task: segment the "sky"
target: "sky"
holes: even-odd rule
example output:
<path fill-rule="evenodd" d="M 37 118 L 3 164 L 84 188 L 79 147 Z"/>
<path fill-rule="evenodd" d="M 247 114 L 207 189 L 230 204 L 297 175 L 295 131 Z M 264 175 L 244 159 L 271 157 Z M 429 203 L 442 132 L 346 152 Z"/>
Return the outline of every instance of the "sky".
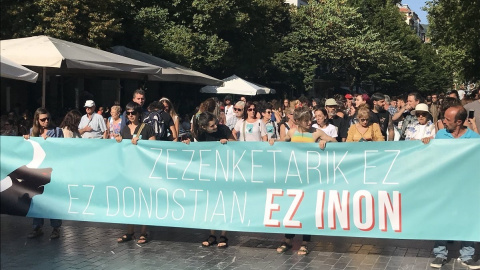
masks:
<path fill-rule="evenodd" d="M 409 5 L 410 9 L 416 13 L 419 17 L 421 21 L 421 24 L 428 24 L 428 21 L 426 17 L 427 15 L 427 13 L 421 9 L 424 6 L 426 1 L 422 0 L 402 0 L 402 4 L 406 4 Z"/>

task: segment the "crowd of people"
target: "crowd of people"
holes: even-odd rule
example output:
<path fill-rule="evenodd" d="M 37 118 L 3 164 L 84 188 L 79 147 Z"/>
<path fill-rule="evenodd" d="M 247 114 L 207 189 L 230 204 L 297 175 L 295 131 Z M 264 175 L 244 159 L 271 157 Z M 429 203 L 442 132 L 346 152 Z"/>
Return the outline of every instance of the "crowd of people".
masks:
<path fill-rule="evenodd" d="M 273 145 L 276 141 L 299 142 L 316 142 L 320 149 L 325 149 L 329 143 L 380 141 L 418 140 L 428 144 L 433 139 L 456 139 L 479 138 L 480 116 L 480 89 L 462 97 L 454 90 L 444 94 L 434 94 L 423 97 L 420 93 L 414 92 L 394 97 L 390 97 L 381 93 L 336 95 L 322 100 L 317 98 L 309 99 L 303 96 L 297 99 L 251 101 L 242 96 L 237 102 L 228 94 L 222 101 L 217 98 L 209 98 L 202 102 L 191 118 L 187 113 L 181 117 L 176 113 L 174 102 L 164 97 L 145 106 L 145 92 L 141 89 L 136 89 L 131 100 L 123 109 L 118 103 L 108 108 L 102 107 L 97 110 L 94 100 L 87 100 L 84 105 L 85 115 L 76 109 L 69 111 L 57 127 L 53 123 L 49 112 L 44 108 L 37 109 L 32 117 L 26 112 L 18 119 L 10 113 L 7 118 L 2 118 L 2 135 L 23 136 L 27 139 L 31 137 L 56 137 L 114 139 L 119 142 L 126 139 L 137 145 L 138 140 L 153 140 L 176 141 L 188 144 L 192 142 L 215 141 L 225 144 L 230 141 L 262 141 Z M 472 269 L 480 269 L 480 263 L 473 261 L 474 248 L 472 242 L 463 242 L 461 252 L 461 261 Z M 445 241 L 437 241 L 434 250 L 436 259 L 432 262 L 431 267 L 441 267 L 445 262 L 447 254 Z M 226 232 L 222 231 L 218 242 L 214 230 L 201 245 L 208 246 L 229 247 Z M 27 237 L 32 238 L 42 235 L 43 219 L 34 219 L 33 230 Z M 282 253 L 291 249 L 294 235 L 287 235 L 276 251 Z M 117 239 L 118 243 L 134 240 L 134 225 L 128 225 L 126 234 Z M 52 231 L 51 238 L 58 238 L 60 233 L 61 220 L 51 220 Z M 310 240 L 310 235 L 304 235 L 302 244 L 298 254 L 305 255 L 309 253 L 307 244 Z M 138 244 L 145 243 L 149 240 L 146 226 L 142 226 Z"/>

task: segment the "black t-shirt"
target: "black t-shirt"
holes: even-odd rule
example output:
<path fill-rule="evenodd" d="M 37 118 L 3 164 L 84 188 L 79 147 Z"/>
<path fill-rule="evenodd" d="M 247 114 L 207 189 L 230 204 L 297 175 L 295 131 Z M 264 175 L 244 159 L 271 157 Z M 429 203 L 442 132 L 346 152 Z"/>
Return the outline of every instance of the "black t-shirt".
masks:
<path fill-rule="evenodd" d="M 144 127 L 140 133 L 141 137 L 140 139 L 144 140 L 148 140 L 150 137 L 155 136 L 153 128 L 150 125 L 146 124 L 145 123 Z M 133 135 L 132 135 L 129 127 L 127 126 L 126 126 L 121 130 L 120 134 L 122 137 L 122 139 L 132 139 L 137 133 L 141 125 L 140 123 L 135 129 L 135 131 Z"/>
<path fill-rule="evenodd" d="M 203 132 L 195 139 L 200 142 L 205 141 L 219 141 L 222 139 L 227 139 L 230 137 L 231 131 L 227 126 L 219 124 L 218 126 L 217 124 L 217 131 L 212 133 Z"/>
<path fill-rule="evenodd" d="M 373 111 L 371 115 L 372 119 L 372 123 L 378 123 L 380 127 L 382 134 L 386 139 L 387 137 L 387 131 L 389 123 L 390 117 L 390 113 L 387 111 L 381 111 L 383 112 L 373 113 Z"/>
<path fill-rule="evenodd" d="M 348 127 L 349 129 L 348 123 L 346 120 L 336 115 L 333 118 L 328 120 L 329 124 L 331 124 L 337 127 L 338 128 L 337 133 L 337 138 L 336 138 L 338 142 L 342 142 L 342 138 L 347 138 L 348 132 Z"/>

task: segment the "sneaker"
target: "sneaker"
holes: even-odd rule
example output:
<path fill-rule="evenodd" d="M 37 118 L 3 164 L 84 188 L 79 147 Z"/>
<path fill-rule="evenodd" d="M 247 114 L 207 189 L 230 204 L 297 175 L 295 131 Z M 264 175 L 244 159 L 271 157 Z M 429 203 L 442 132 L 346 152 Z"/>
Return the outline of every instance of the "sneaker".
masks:
<path fill-rule="evenodd" d="M 466 261 L 462 261 L 462 265 L 467 266 L 471 269 L 480 269 L 480 265 L 479 261 L 476 261 L 476 262 L 472 259 L 470 259 Z"/>
<path fill-rule="evenodd" d="M 431 267 L 436 268 L 440 268 L 446 263 L 446 259 L 438 257 L 436 257 L 430 264 Z"/>
<path fill-rule="evenodd" d="M 41 227 L 39 227 L 34 229 L 33 230 L 33 231 L 29 233 L 27 237 L 30 239 L 38 237 L 42 235 L 43 235 L 43 231 Z"/>
<path fill-rule="evenodd" d="M 53 228 L 52 232 L 50 236 L 50 239 L 56 239 L 60 237 L 60 229 L 58 228 Z"/>

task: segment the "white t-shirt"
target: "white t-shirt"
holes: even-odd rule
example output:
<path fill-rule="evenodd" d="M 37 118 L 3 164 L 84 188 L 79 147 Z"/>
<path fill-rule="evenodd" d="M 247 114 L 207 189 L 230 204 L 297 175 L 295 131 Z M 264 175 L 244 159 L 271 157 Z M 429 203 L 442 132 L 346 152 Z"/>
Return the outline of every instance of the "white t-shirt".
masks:
<path fill-rule="evenodd" d="M 225 106 L 226 126 L 227 125 L 231 130 L 234 126 L 234 123 L 233 125 L 231 124 L 235 122 L 233 121 L 236 116 L 234 112 L 234 106 L 232 105 L 229 106 Z"/>
<path fill-rule="evenodd" d="M 243 119 L 236 122 L 234 129 L 237 131 L 237 135 L 238 141 L 262 141 L 262 136 L 263 136 L 267 135 L 267 132 L 265 124 L 261 119 L 257 119 L 256 121 L 252 123 L 246 122 Z M 244 129 L 245 126 L 245 131 Z"/>
<path fill-rule="evenodd" d="M 325 132 L 328 136 L 335 138 L 338 137 L 338 128 L 335 126 L 331 124 L 329 124 L 324 128 L 320 128 L 318 124 L 316 123 L 311 125 L 313 126 L 312 127 L 316 129 L 320 129 Z"/>

